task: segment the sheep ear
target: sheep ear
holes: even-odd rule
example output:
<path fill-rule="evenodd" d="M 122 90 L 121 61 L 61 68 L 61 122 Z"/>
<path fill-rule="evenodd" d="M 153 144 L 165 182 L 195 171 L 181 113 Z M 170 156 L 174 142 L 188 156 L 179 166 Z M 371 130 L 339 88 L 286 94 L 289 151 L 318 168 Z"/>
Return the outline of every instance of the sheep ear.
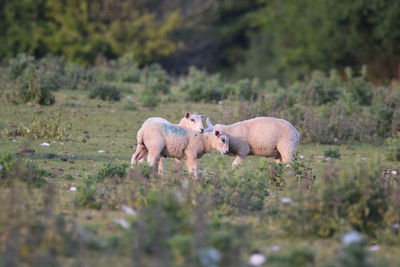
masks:
<path fill-rule="evenodd" d="M 207 117 L 206 122 L 208 127 L 210 128 L 214 127 L 211 122 L 209 117 Z"/>
<path fill-rule="evenodd" d="M 188 112 L 186 112 L 185 117 L 188 118 L 190 117 L 190 113 Z"/>
<path fill-rule="evenodd" d="M 215 129 L 214 133 L 218 138 L 220 135 L 220 131 L 216 130 Z"/>

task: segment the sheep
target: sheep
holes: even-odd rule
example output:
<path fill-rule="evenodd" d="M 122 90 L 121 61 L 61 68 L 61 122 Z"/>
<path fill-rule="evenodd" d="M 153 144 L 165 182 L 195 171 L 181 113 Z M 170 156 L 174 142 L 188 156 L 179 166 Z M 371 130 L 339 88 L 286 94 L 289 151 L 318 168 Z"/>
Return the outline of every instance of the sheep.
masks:
<path fill-rule="evenodd" d="M 196 113 L 192 113 L 186 112 L 185 115 L 180 121 L 178 125 L 182 127 L 194 130 L 202 133 L 204 130 L 202 119 L 207 116 L 203 115 L 199 115 Z M 176 164 L 180 170 L 181 166 L 180 160 L 176 160 Z M 145 155 L 141 158 L 140 162 L 144 162 L 145 160 Z M 160 163 L 163 164 L 163 163 L 164 162 Z"/>
<path fill-rule="evenodd" d="M 300 139 L 300 135 L 294 126 L 289 122 L 285 120 L 272 117 L 258 117 L 247 120 L 228 125 L 217 124 L 213 126 L 209 118 L 205 119 L 209 128 L 204 131 L 208 132 L 212 130 L 218 130 L 223 132 L 230 137 L 229 148 L 228 155 L 236 157 L 232 163 L 232 167 L 234 167 L 241 163 L 247 155 L 252 155 L 268 157 L 274 157 L 278 162 L 289 163 L 292 161 L 295 152 Z"/>
<path fill-rule="evenodd" d="M 185 128 L 173 124 L 162 118 L 154 117 L 146 120 L 137 133 L 137 148 L 131 159 L 131 168 L 148 153 L 147 161 L 161 177 L 163 174 L 163 165 L 161 157 L 170 157 L 178 159 L 184 158 L 188 171 L 197 179 L 197 159 L 210 150 L 215 149 L 224 154 L 228 153 L 229 145 L 229 138 L 222 132 L 217 130 L 204 133 L 199 133 L 193 130 Z"/>

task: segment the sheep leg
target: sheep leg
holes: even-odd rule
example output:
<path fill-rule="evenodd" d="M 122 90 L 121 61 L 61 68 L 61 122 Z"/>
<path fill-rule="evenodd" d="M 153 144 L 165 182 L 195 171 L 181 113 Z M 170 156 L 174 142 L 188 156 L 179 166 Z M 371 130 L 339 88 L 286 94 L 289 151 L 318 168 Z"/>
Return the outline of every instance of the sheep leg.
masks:
<path fill-rule="evenodd" d="M 133 167 L 138 162 L 143 162 L 143 160 L 147 153 L 147 148 L 146 148 L 142 146 L 138 145 L 136 150 L 134 154 L 132 155 L 131 160 L 131 167 Z"/>
<path fill-rule="evenodd" d="M 180 159 L 175 159 L 175 165 L 177 170 L 180 171 L 182 168 L 182 164 Z"/>
<path fill-rule="evenodd" d="M 159 173 L 158 172 L 159 163 L 161 158 L 161 154 L 162 148 L 161 150 L 158 146 L 157 148 L 149 150 L 148 154 L 147 161 L 150 165 L 151 166 L 152 166 L 155 173 Z"/>
<path fill-rule="evenodd" d="M 164 177 L 164 157 L 161 157 L 158 164 L 158 174 L 160 177 Z"/>
<path fill-rule="evenodd" d="M 238 155 L 237 155 L 232 163 L 232 168 L 236 168 L 235 167 L 243 162 L 244 158 Z"/>
<path fill-rule="evenodd" d="M 190 174 L 194 176 L 194 178 L 198 179 L 197 178 L 197 162 L 195 158 L 192 158 L 188 157 L 185 162 L 186 164 L 186 166 Z"/>
<path fill-rule="evenodd" d="M 280 162 L 288 164 L 292 161 L 295 150 L 296 149 L 292 148 L 296 146 L 290 143 L 289 144 L 283 145 L 278 145 L 277 148 L 280 154 Z"/>

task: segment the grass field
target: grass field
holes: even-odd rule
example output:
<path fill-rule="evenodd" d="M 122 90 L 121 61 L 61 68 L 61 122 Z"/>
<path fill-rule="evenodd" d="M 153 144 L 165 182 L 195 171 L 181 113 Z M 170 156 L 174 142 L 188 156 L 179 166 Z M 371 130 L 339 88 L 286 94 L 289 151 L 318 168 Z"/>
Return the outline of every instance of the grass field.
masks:
<path fill-rule="evenodd" d="M 399 206 L 394 198 L 399 193 L 400 163 L 386 161 L 384 146 L 354 143 L 339 145 L 300 144 L 297 155 L 300 171 L 282 168 L 271 159 L 249 156 L 237 170 L 230 169 L 232 159 L 214 152 L 207 154 L 199 160 L 200 177 L 197 181 L 176 170 L 172 159 L 167 159 L 165 179 L 149 176 L 145 166 L 131 172 L 124 178 L 107 177 L 103 182 L 93 184 L 96 206 L 79 203 L 77 195 L 85 195 L 85 178 L 95 176 L 108 162 L 118 166 L 129 163 L 136 144 L 136 132 L 147 117 L 159 116 L 177 123 L 186 111 L 209 115 L 214 122 L 229 123 L 240 119 L 240 105 L 237 101 L 219 104 L 205 104 L 178 102 L 164 103 L 153 109 L 140 107 L 126 109 L 126 103 L 132 101 L 127 96 L 117 103 L 88 99 L 86 91 L 63 91 L 55 92 L 57 103 L 51 106 L 19 105 L 3 102 L 0 106 L 0 153 L 19 154 L 22 160 L 31 162 L 48 172 L 43 176 L 47 183 L 39 188 L 18 184 L 0 187 L 2 203 L 0 229 L 0 263 L 24 263 L 28 265 L 105 266 L 118 262 L 118 266 L 247 266 L 250 254 L 257 250 L 267 257 L 266 266 L 400 266 L 400 254 L 398 222 Z M 384 208 L 381 219 L 373 220 L 377 225 L 363 224 L 371 213 L 370 199 L 351 210 L 341 218 L 330 218 L 318 204 L 318 198 L 323 204 L 328 196 L 326 183 L 330 176 L 333 180 L 332 188 L 336 188 L 335 179 L 344 180 L 346 174 L 354 173 L 354 180 L 370 175 L 377 179 L 384 177 L 392 195 L 387 195 L 388 204 L 380 198 L 375 198 Z M 59 124 L 72 126 L 68 136 L 60 139 L 13 136 L 8 134 L 13 129 L 30 125 L 32 118 L 47 118 L 60 113 Z M 352 230 L 360 231 L 364 238 L 359 247 L 342 244 L 341 235 Z M 138 213 L 130 217 L 121 208 L 122 204 L 131 207 Z M 351 195 L 346 203 L 362 203 L 364 197 Z M 329 150 L 339 150 L 340 158 L 331 158 L 324 155 Z M 123 217 L 130 225 L 126 229 L 114 221 Z M 372 189 L 360 186 L 360 191 L 366 195 L 375 194 Z M 351 189 L 337 190 L 337 201 Z M 44 229 L 40 231 L 29 223 L 39 221 Z M 56 223 L 60 215 L 64 219 L 65 227 Z M 307 214 L 309 210 L 319 209 L 320 213 Z M 14 215 L 25 210 L 27 215 Z M 14 204 L 19 202 L 24 208 Z"/>

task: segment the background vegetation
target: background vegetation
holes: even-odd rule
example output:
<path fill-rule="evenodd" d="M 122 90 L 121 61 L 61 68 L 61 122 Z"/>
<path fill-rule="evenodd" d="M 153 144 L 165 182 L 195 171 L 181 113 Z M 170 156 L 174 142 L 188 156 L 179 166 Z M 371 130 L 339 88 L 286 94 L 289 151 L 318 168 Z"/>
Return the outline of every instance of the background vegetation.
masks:
<path fill-rule="evenodd" d="M 228 0 L 218 1 L 202 0 L 188 1 L 178 0 L 168 1 L 118 0 L 85 1 L 24 0 L 20 1 L 3 1 L 0 5 L 0 34 L 2 41 L 0 45 L 0 60 L 4 62 L 20 53 L 25 53 L 40 58 L 50 53 L 64 57 L 69 61 L 88 65 L 107 59 L 113 59 L 130 52 L 139 65 L 161 62 L 168 72 L 179 73 L 186 72 L 191 65 L 231 75 L 251 78 L 256 77 L 263 80 L 272 78 L 287 82 L 306 77 L 314 70 L 328 71 L 334 67 L 342 71 L 346 67 L 359 68 L 363 65 L 369 65 L 369 75 L 374 81 L 386 82 L 399 77 L 400 37 L 400 4 L 395 0 L 384 0 L 340 2 L 325 0 L 278 1 L 272 0 L 240 1 Z"/>

